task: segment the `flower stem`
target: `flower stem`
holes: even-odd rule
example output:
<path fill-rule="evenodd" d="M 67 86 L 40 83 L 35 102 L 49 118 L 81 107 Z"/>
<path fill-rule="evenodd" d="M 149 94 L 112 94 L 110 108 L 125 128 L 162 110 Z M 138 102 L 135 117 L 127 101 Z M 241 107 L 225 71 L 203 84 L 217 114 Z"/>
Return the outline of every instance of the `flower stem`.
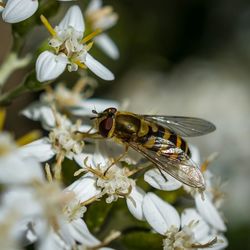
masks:
<path fill-rule="evenodd" d="M 7 106 L 13 99 L 22 94 L 28 91 L 26 87 L 23 85 L 21 84 L 19 85 L 10 91 L 0 96 L 0 106 Z"/>
<path fill-rule="evenodd" d="M 49 81 L 45 83 L 42 83 L 37 81 L 35 71 L 33 71 L 29 73 L 22 83 L 21 83 L 13 89 L 8 92 L 4 93 L 5 94 L 0 95 L 0 106 L 6 106 L 10 104 L 15 98 L 27 92 L 32 91 L 38 91 L 44 89 L 47 85 L 51 83 L 53 81 Z"/>

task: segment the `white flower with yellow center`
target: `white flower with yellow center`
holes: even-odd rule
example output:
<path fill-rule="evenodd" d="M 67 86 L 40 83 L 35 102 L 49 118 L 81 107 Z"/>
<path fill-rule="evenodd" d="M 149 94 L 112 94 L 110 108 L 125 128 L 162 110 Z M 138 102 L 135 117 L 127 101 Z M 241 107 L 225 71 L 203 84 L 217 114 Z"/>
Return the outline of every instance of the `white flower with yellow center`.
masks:
<path fill-rule="evenodd" d="M 85 26 L 81 10 L 78 6 L 71 6 L 59 25 L 52 29 L 52 27 L 44 16 L 40 16 L 42 21 L 52 36 L 53 37 L 49 40 L 49 44 L 53 52 L 49 51 L 45 51 L 40 54 L 36 62 L 36 69 L 37 79 L 42 82 L 54 79 L 63 73 L 67 66 L 69 71 L 74 71 L 78 70 L 78 67 L 83 68 L 88 68 L 99 77 L 105 80 L 114 80 L 114 75 L 108 69 L 95 59 L 87 52 L 92 48 L 93 42 L 87 43 L 100 32 L 99 30 L 95 31 L 84 38 L 83 35 L 85 30 Z"/>
<path fill-rule="evenodd" d="M 146 220 L 155 231 L 163 236 L 163 249 L 166 250 L 189 249 L 187 250 L 196 249 L 211 249 L 216 250 L 223 249 L 228 245 L 226 238 L 219 232 L 217 232 L 211 228 L 209 226 L 198 213 L 195 209 L 185 209 L 180 217 L 178 213 L 174 207 L 161 199 L 156 195 L 152 193 L 148 193 L 144 196 L 143 205 L 143 212 Z"/>
<path fill-rule="evenodd" d="M 85 12 L 85 16 L 88 24 L 90 25 L 91 30 L 101 29 L 101 30 L 105 31 L 112 27 L 117 23 L 118 17 L 117 13 L 114 13 L 113 8 L 112 6 L 102 6 L 102 0 L 91 0 Z M 101 49 L 109 56 L 114 59 L 118 59 L 119 55 L 119 53 L 118 49 L 116 45 L 106 33 L 102 33 L 94 38 L 94 40 L 97 45 Z"/>

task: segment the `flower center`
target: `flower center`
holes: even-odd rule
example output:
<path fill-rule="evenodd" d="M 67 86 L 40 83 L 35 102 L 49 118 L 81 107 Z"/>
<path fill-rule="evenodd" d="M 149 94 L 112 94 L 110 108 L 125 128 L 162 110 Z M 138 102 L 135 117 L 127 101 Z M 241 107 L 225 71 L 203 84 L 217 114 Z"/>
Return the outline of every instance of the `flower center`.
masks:
<path fill-rule="evenodd" d="M 169 230 L 166 234 L 166 238 L 163 240 L 164 250 L 168 250 L 187 249 L 192 249 L 192 246 L 194 242 L 195 242 L 193 233 L 190 227 L 186 226 L 183 227 L 181 231 L 179 231 L 177 227 L 173 226 L 171 226 Z"/>
<path fill-rule="evenodd" d="M 102 188 L 103 192 L 104 193 L 108 195 L 107 199 L 106 200 L 107 204 L 117 200 L 119 198 L 127 196 L 131 191 L 132 186 L 136 184 L 135 183 L 133 179 L 127 177 L 127 170 L 124 168 L 119 168 L 118 166 L 114 165 L 109 168 L 107 172 L 103 171 L 103 169 L 101 170 L 104 174 L 105 172 L 105 178 L 99 177 L 96 182 L 96 185 L 101 188 Z"/>
<path fill-rule="evenodd" d="M 80 154 L 84 146 L 84 141 L 78 138 L 77 134 L 75 132 L 79 131 L 80 125 L 80 123 L 73 124 L 73 125 L 64 117 L 57 115 L 56 118 L 57 122 L 57 126 L 49 133 L 49 138 L 53 147 L 57 154 L 64 153 L 66 157 L 72 158 L 74 154 Z"/>
<path fill-rule="evenodd" d="M 42 15 L 40 17 L 42 22 L 46 28 L 53 37 L 49 40 L 49 44 L 54 50 L 57 55 L 61 55 L 68 58 L 68 71 L 77 71 L 78 67 L 82 68 L 86 68 L 85 62 L 86 60 L 86 56 L 87 52 L 92 48 L 93 42 L 88 42 L 96 36 L 102 32 L 99 28 L 87 36 L 83 38 L 83 34 L 72 27 L 67 27 L 65 30 L 57 26 L 53 28 L 47 19 Z"/>

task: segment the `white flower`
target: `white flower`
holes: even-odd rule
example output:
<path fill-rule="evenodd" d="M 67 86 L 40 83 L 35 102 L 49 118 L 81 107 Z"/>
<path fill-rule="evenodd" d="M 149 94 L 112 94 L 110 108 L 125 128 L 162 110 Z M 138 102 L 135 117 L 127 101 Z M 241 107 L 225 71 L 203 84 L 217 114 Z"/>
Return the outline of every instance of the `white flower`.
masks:
<path fill-rule="evenodd" d="M 2 17 L 5 22 L 11 23 L 15 23 L 20 22 L 28 18 L 34 14 L 38 8 L 38 0 L 8 0 L 5 5 L 3 4 L 4 7 L 2 13 Z"/>
<path fill-rule="evenodd" d="M 85 30 L 85 26 L 82 14 L 80 8 L 77 6 L 71 6 L 64 17 L 57 27 L 53 29 L 44 16 L 41 17 L 44 24 L 49 31 L 51 33 L 52 37 L 49 42 L 50 47 L 53 49 L 53 52 L 45 51 L 39 55 L 36 63 L 36 67 L 37 79 L 42 82 L 54 79 L 60 75 L 64 71 L 67 66 L 69 71 L 76 71 L 78 67 L 83 68 L 88 68 L 94 73 L 100 77 L 105 80 L 114 80 L 114 75 L 105 67 L 90 55 L 88 52 L 92 46 L 92 43 L 86 43 L 90 40 L 96 35 L 95 32 L 83 39 L 83 35 Z"/>
<path fill-rule="evenodd" d="M 113 12 L 113 8 L 110 6 L 102 6 L 102 0 L 91 0 L 87 8 L 85 13 L 87 21 L 90 25 L 92 30 L 100 29 L 105 31 L 113 26 L 117 23 L 118 16 L 117 14 Z M 119 52 L 117 47 L 115 44 L 107 34 L 103 33 L 95 37 L 94 40 L 99 47 L 109 56 L 114 59 L 117 59 L 119 56 Z"/>
<path fill-rule="evenodd" d="M 94 153 L 83 153 L 75 157 L 76 162 L 82 167 L 84 172 L 88 172 L 79 179 L 67 188 L 75 192 L 80 202 L 87 204 L 99 198 L 104 195 L 107 195 L 106 202 L 109 203 L 115 201 L 119 198 L 126 198 L 127 204 L 130 211 L 136 218 L 141 220 L 143 219 L 142 206 L 144 191 L 135 185 L 135 181 L 131 178 L 129 178 L 129 171 L 125 168 L 121 168 L 120 163 L 113 163 L 110 157 L 111 150 L 105 142 L 100 142 L 97 144 L 97 148 Z M 112 148 L 115 152 L 113 154 L 117 153 L 117 149 Z"/>
<path fill-rule="evenodd" d="M 207 170 L 203 173 L 206 183 L 206 189 L 202 194 L 195 189 L 183 184 L 164 172 L 165 179 L 161 174 L 158 169 L 153 169 L 146 172 L 144 176 L 144 180 L 149 183 L 153 187 L 161 190 L 170 191 L 175 190 L 181 187 L 187 192 L 193 196 L 195 200 L 196 207 L 203 219 L 217 230 L 222 231 L 226 231 L 226 226 L 218 209 L 215 205 L 214 200 L 215 200 L 214 193 L 214 189 L 211 180 L 212 176 L 211 171 Z M 194 162 L 200 164 L 200 158 L 199 151 L 195 146 L 190 146 L 192 154 L 192 158 Z M 218 197 L 215 198 L 219 199 Z M 218 193 L 218 191 L 215 192 Z"/>
<path fill-rule="evenodd" d="M 10 134 L 6 132 L 1 132 L 0 135 L 0 183 L 7 185 L 15 185 L 28 183 L 32 181 L 36 181 L 41 180 L 44 178 L 42 169 L 39 163 L 35 159 L 31 158 L 24 159 L 21 154 L 15 142 Z"/>
<path fill-rule="evenodd" d="M 37 182 L 32 185 L 24 187 L 14 188 L 9 189 L 2 195 L 0 214 L 0 224 L 6 223 L 5 218 L 8 219 L 9 229 L 6 233 L 11 240 L 19 243 L 20 241 L 25 244 L 36 242 L 37 249 L 51 250 L 58 249 L 71 249 L 76 247 L 76 244 L 80 244 L 85 247 L 95 247 L 102 243 L 90 233 L 85 223 L 81 218 L 86 210 L 74 197 L 74 193 L 62 190 L 56 183 Z M 12 216 L 12 221 L 10 218 L 10 213 Z"/>
<path fill-rule="evenodd" d="M 87 91 L 81 91 L 87 83 L 93 79 L 84 78 L 79 80 L 72 89 L 67 88 L 64 84 L 57 84 L 55 88 L 45 92 L 41 95 L 40 102 L 40 106 L 38 103 L 31 105 L 22 112 L 26 116 L 30 116 L 31 110 L 44 109 L 44 106 L 55 104 L 57 109 L 66 111 L 65 109 L 71 113 L 77 116 L 93 116 L 92 110 L 102 111 L 110 107 L 114 107 L 118 109 L 119 105 L 116 101 L 112 100 L 108 100 L 96 98 L 88 98 L 90 93 L 86 90 Z"/>
<path fill-rule="evenodd" d="M 47 127 L 50 131 L 48 136 L 41 139 L 35 141 L 24 146 L 19 149 L 22 155 L 27 157 L 32 156 L 36 158 L 42 162 L 47 161 L 55 155 L 62 155 L 70 159 L 71 159 L 76 155 L 81 153 L 84 146 L 84 141 L 75 133 L 85 129 L 89 129 L 89 126 L 85 127 L 86 126 L 81 126 L 80 122 L 76 122 L 74 125 L 66 116 L 63 116 L 55 111 L 53 113 L 51 109 L 47 109 L 49 115 L 46 116 L 46 112 L 45 111 L 44 121 L 45 127 Z M 53 120 L 50 120 L 50 111 L 53 115 Z"/>
<path fill-rule="evenodd" d="M 154 230 L 163 236 L 163 240 L 164 250 L 185 249 L 195 249 L 199 248 L 206 249 L 223 249 L 227 246 L 227 242 L 223 235 L 215 232 L 211 229 L 197 212 L 193 209 L 185 209 L 180 217 L 178 213 L 173 206 L 162 200 L 159 197 L 152 193 L 149 193 L 144 196 L 143 205 L 143 212 L 145 217 L 147 221 Z"/>
<path fill-rule="evenodd" d="M 62 162 L 64 161 L 65 157 L 69 159 L 73 159 L 74 157 L 82 152 L 85 145 L 84 141 L 79 133 L 80 132 L 87 132 L 90 128 L 90 126 L 82 126 L 80 120 L 76 121 L 76 123 L 72 123 L 67 117 L 60 114 L 48 107 L 48 108 L 44 114 L 44 119 L 43 123 L 44 127 L 48 129 L 49 133 L 48 137 L 45 137 L 28 144 L 20 148 L 19 151 L 23 158 L 27 158 L 32 157 L 37 159 L 37 161 L 42 162 L 48 161 L 50 159 L 55 156 L 54 175 L 57 180 L 61 179 L 61 174 Z M 49 115 L 45 115 L 47 111 Z M 50 115 L 52 111 L 53 116 Z"/>

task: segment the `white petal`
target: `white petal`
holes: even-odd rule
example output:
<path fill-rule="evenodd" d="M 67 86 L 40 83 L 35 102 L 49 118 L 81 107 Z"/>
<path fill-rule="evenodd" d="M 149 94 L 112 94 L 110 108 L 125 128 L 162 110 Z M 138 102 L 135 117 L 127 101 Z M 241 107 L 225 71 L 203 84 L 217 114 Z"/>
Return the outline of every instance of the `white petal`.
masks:
<path fill-rule="evenodd" d="M 36 159 L 40 162 L 44 162 L 52 158 L 55 154 L 51 145 L 48 138 L 46 137 L 40 139 L 28 144 L 24 146 L 19 148 L 18 153 L 21 157 L 25 158 L 29 158 L 32 157 Z"/>
<path fill-rule="evenodd" d="M 59 25 L 58 25 L 60 29 L 67 29 L 70 27 L 74 28 L 75 30 L 79 32 L 84 33 L 85 27 L 83 16 L 80 8 L 76 5 L 75 5 L 71 7 L 70 7 L 64 17 L 61 21 Z"/>
<path fill-rule="evenodd" d="M 176 180 L 176 179 L 164 172 L 164 175 L 168 181 L 167 182 L 160 173 L 158 169 L 151 169 L 144 174 L 144 180 L 148 183 L 153 187 L 157 189 L 168 191 L 176 190 L 180 188 L 182 185 L 182 183 Z"/>
<path fill-rule="evenodd" d="M 192 156 L 192 160 L 199 165 L 201 162 L 200 157 L 200 153 L 198 147 L 195 146 L 191 144 L 189 144 L 189 146 Z"/>
<path fill-rule="evenodd" d="M 180 218 L 177 211 L 176 211 L 174 207 L 169 204 L 161 199 L 156 195 L 152 193 L 149 193 L 144 196 L 143 205 L 143 212 L 145 217 L 147 221 L 154 230 L 159 233 L 163 235 L 168 231 L 171 226 L 175 226 L 178 230 L 180 226 Z"/>
<path fill-rule="evenodd" d="M 37 248 L 39 250 L 61 250 L 70 249 L 70 247 L 66 245 L 58 235 L 54 231 L 50 230 L 50 231 L 45 238 L 44 236 L 43 239 L 38 243 L 40 243 Z"/>
<path fill-rule="evenodd" d="M 92 174 L 86 174 L 80 178 L 69 186 L 68 186 L 66 190 L 68 190 L 72 191 L 76 194 L 76 198 L 77 198 L 79 202 L 84 202 L 88 200 L 101 193 L 101 191 L 100 189 L 96 187 L 96 181 L 95 176 L 94 178 Z"/>
<path fill-rule="evenodd" d="M 82 244 L 87 247 L 93 247 L 98 245 L 99 243 L 100 245 L 100 241 L 93 236 L 89 231 L 85 223 L 82 219 L 78 219 L 73 221 L 72 220 L 70 228 L 71 234 L 74 238 L 75 240 L 81 244 Z"/>
<path fill-rule="evenodd" d="M 38 7 L 38 1 L 36 0 L 8 0 L 4 9 L 2 13 L 2 17 L 5 22 L 12 23 L 16 23 L 24 20 L 28 18 L 33 15 L 36 11 Z"/>
<path fill-rule="evenodd" d="M 84 168 L 85 167 L 84 163 L 87 157 L 89 159 L 87 160 L 92 159 L 94 151 L 94 147 L 88 146 L 85 149 L 84 147 L 84 152 L 83 152 L 80 154 L 74 155 L 74 159 L 78 165 Z"/>
<path fill-rule="evenodd" d="M 143 200 L 145 193 L 140 187 L 134 186 L 136 187 L 132 187 L 132 190 L 130 194 L 126 199 L 127 205 L 129 210 L 134 217 L 139 220 L 143 220 L 144 218 L 142 207 Z"/>
<path fill-rule="evenodd" d="M 45 51 L 41 53 L 37 59 L 36 64 L 36 72 L 37 80 L 41 82 L 52 80 L 56 78 L 63 73 L 66 67 L 67 63 L 67 58 L 64 57 L 60 55 L 56 55 L 51 52 L 47 51 Z"/>
<path fill-rule="evenodd" d="M 119 51 L 116 45 L 110 38 L 107 34 L 101 34 L 94 38 L 94 40 L 97 46 L 101 48 L 105 53 L 113 59 L 118 59 L 119 57 Z"/>
<path fill-rule="evenodd" d="M 210 234 L 212 235 L 207 236 L 207 238 L 200 242 L 204 244 L 205 244 L 210 241 L 214 239 L 215 237 L 217 238 L 217 242 L 211 246 L 207 248 L 203 248 L 201 249 L 210 250 L 220 250 L 224 249 L 228 246 L 228 242 L 226 238 L 222 235 Z"/>
<path fill-rule="evenodd" d="M 119 103 L 113 100 L 108 100 L 95 98 L 91 98 L 89 99 L 83 100 L 77 107 L 72 109 L 72 113 L 75 115 L 82 116 L 93 116 L 92 110 L 96 110 L 96 111 L 100 112 L 110 107 L 119 108 Z"/>
<path fill-rule="evenodd" d="M 24 219 L 27 215 L 27 217 L 32 218 L 32 216 L 39 216 L 43 213 L 43 209 L 40 203 L 35 197 L 35 193 L 33 189 L 29 188 L 20 187 L 16 188 L 13 188 L 6 191 L 4 193 L 1 198 L 2 204 L 1 202 L 2 207 L 9 211 L 13 211 L 14 212 L 16 208 L 17 210 L 15 211 L 19 211 L 19 215 L 23 216 Z"/>
<path fill-rule="evenodd" d="M 86 12 L 86 14 L 90 14 L 90 13 L 99 9 L 102 7 L 102 0 L 91 0 L 87 7 Z"/>
<path fill-rule="evenodd" d="M 226 231 L 226 227 L 225 224 L 218 211 L 207 194 L 205 192 L 204 195 L 204 200 L 203 200 L 201 195 L 200 194 L 196 194 L 195 199 L 196 207 L 201 216 L 203 217 L 205 221 L 206 221 L 212 226 L 216 229 L 222 231 Z"/>
<path fill-rule="evenodd" d="M 210 229 L 208 225 L 197 212 L 195 209 L 186 209 L 182 212 L 181 217 L 181 225 L 182 227 L 187 226 L 192 222 L 194 223 L 198 222 L 194 228 L 193 229 L 194 236 L 196 241 L 199 242 L 208 236 L 209 232 Z"/>
<path fill-rule="evenodd" d="M 35 160 L 30 158 L 25 160 L 18 156 L 13 154 L 14 155 L 9 155 L 6 157 L 1 157 L 0 160 L 0 182 L 3 184 L 23 184 L 36 180 L 43 181 L 44 177 L 41 165 Z"/>
<path fill-rule="evenodd" d="M 114 80 L 114 76 L 113 73 L 104 66 L 90 55 L 88 52 L 86 55 L 86 61 L 84 62 L 89 69 L 98 76 L 103 79 L 109 81 Z"/>
<path fill-rule="evenodd" d="M 55 117 L 53 112 L 50 106 L 47 106 L 47 105 L 40 102 L 34 102 L 22 111 L 21 114 L 28 118 L 33 120 L 36 121 L 40 121 L 44 129 L 49 130 L 55 127 Z"/>

